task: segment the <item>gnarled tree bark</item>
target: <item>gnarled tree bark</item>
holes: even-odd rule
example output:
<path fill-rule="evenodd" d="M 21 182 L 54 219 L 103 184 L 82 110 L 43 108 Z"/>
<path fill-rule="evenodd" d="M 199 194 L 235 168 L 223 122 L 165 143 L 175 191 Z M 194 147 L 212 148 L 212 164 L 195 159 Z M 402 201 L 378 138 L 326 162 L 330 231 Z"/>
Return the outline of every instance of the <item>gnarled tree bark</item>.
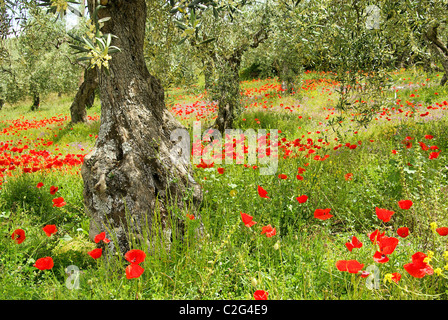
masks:
<path fill-rule="evenodd" d="M 424 36 L 428 43 L 430 47 L 439 57 L 444 70 L 444 74 L 441 80 L 440 85 L 445 85 L 448 80 L 448 49 L 446 45 L 439 39 L 438 32 L 438 28 L 440 25 L 438 21 L 434 21 L 430 23 L 428 28 Z"/>
<path fill-rule="evenodd" d="M 97 68 L 88 68 L 84 70 L 84 78 L 83 82 L 79 88 L 70 108 L 71 118 L 71 123 L 87 122 L 87 114 L 86 107 L 90 106 L 94 103 L 95 91 L 98 86 L 97 72 Z"/>
<path fill-rule="evenodd" d="M 235 49 L 229 57 L 221 59 L 224 61 L 217 61 L 221 66 L 219 72 L 217 87 L 218 115 L 212 127 L 222 132 L 233 127 L 233 123 L 240 110 L 239 111 L 240 101 L 240 87 L 239 72 L 243 54 L 250 48 L 256 48 L 268 38 L 268 31 L 267 26 L 264 26 L 252 36 L 252 42 Z M 216 56 L 215 61 L 219 60 Z"/>
<path fill-rule="evenodd" d="M 106 8 L 99 11 L 99 18 L 110 17 L 101 30 L 104 34 L 110 33 L 118 37 L 112 44 L 120 48 L 121 52 L 114 54 L 110 62 L 109 75 L 103 69 L 98 72 L 99 86 L 101 97 L 101 123 L 97 141 L 92 151 L 86 156 L 82 169 L 85 205 L 91 218 L 90 233 L 91 238 L 103 230 L 111 241 L 109 247 L 122 253 L 130 249 L 130 236 L 146 241 L 152 247 L 151 238 L 156 216 L 160 217 L 158 231 L 168 247 L 172 238 L 183 235 L 185 216 L 188 210 L 194 210 L 202 199 L 201 187 L 193 180 L 191 165 L 176 159 L 172 154 L 173 143 L 170 139 L 170 133 L 175 129 L 183 127 L 165 107 L 163 88 L 158 80 L 149 73 L 145 63 L 143 51 L 146 15 L 146 0 L 115 0 L 107 2 Z M 190 194 L 191 207 L 186 198 Z M 199 212 L 195 212 L 195 217 L 200 219 Z M 146 234 L 149 238 L 142 238 Z"/>

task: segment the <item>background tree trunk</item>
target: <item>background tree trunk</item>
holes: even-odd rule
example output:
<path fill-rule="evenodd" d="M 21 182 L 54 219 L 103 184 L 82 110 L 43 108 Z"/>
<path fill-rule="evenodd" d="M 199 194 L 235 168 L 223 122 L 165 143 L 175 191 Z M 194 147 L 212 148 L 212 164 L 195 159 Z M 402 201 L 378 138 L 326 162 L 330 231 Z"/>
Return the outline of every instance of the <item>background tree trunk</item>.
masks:
<path fill-rule="evenodd" d="M 33 111 L 38 110 L 38 109 L 40 105 L 40 96 L 38 92 L 34 92 L 33 95 L 33 103 L 31 107 L 32 112 Z"/>
<path fill-rule="evenodd" d="M 156 220 L 156 213 L 159 218 L 158 236 L 162 236 L 167 246 L 173 237 L 183 235 L 186 213 L 193 213 L 200 220 L 199 213 L 192 212 L 202 199 L 200 187 L 192 177 L 191 164 L 177 161 L 172 154 L 173 143 L 170 139 L 171 131 L 182 126 L 165 107 L 164 92 L 159 80 L 149 74 L 144 58 L 143 50 L 146 16 L 146 0 L 108 1 L 107 8 L 99 11 L 99 18 L 112 17 L 102 28 L 103 34 L 110 33 L 118 37 L 112 41 L 122 51 L 115 54 L 110 62 L 110 76 L 103 69 L 98 73 L 101 98 L 101 123 L 98 138 L 92 152 L 86 156 L 81 170 L 84 181 L 84 199 L 86 207 L 91 218 L 90 233 L 91 238 L 103 230 L 112 241 L 108 244 L 113 251 L 118 250 L 123 253 L 129 249 L 129 239 L 131 235 L 146 242 L 151 248 L 152 227 Z M 190 194 L 191 206 L 186 198 Z M 143 239 L 143 234 L 147 234 L 148 238 Z M 202 231 L 202 224 L 198 231 Z"/>
<path fill-rule="evenodd" d="M 240 110 L 240 81 L 238 72 L 239 68 L 235 66 L 221 68 L 216 88 L 217 94 L 214 100 L 218 100 L 218 115 L 213 126 L 221 132 L 223 132 L 227 129 L 233 128 L 233 123 Z"/>
<path fill-rule="evenodd" d="M 438 27 L 440 26 L 439 22 L 432 22 L 429 26 L 424 36 L 433 52 L 439 57 L 444 70 L 444 74 L 439 85 L 444 86 L 448 80 L 448 49 L 446 45 L 442 43 L 438 36 Z"/>
<path fill-rule="evenodd" d="M 95 96 L 95 91 L 98 86 L 97 68 L 89 68 L 84 70 L 84 80 L 79 88 L 72 104 L 70 108 L 71 118 L 71 123 L 87 122 L 87 114 L 86 107 L 92 106 Z M 91 100 L 93 96 L 93 101 Z"/>

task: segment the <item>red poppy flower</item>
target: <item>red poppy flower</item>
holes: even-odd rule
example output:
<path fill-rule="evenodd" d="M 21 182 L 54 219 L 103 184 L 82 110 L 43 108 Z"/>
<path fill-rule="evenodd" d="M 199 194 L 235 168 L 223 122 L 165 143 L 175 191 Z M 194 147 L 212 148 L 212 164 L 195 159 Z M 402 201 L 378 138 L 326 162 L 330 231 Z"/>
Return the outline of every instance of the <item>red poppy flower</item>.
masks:
<path fill-rule="evenodd" d="M 56 198 L 52 200 L 53 202 L 53 207 L 62 207 L 66 205 L 66 203 L 63 198 L 64 197 L 58 197 L 60 198 Z"/>
<path fill-rule="evenodd" d="M 351 273 L 358 273 L 364 266 L 365 265 L 360 263 L 356 260 L 340 260 L 336 262 L 336 266 L 339 271 L 345 271 Z"/>
<path fill-rule="evenodd" d="M 314 217 L 317 219 L 324 220 L 326 220 L 334 216 L 328 213 L 332 210 L 329 208 L 325 208 L 327 209 L 316 209 L 314 213 Z"/>
<path fill-rule="evenodd" d="M 436 228 L 436 232 L 441 236 L 444 236 L 448 235 L 448 227 L 438 227 L 440 228 Z"/>
<path fill-rule="evenodd" d="M 434 271 L 432 267 L 428 264 L 423 261 L 427 256 L 424 253 L 420 252 L 416 252 L 412 257 L 412 263 L 405 264 L 403 267 L 410 275 L 416 278 L 422 278 L 426 275 L 432 275 Z"/>
<path fill-rule="evenodd" d="M 43 228 L 42 229 L 46 234 L 49 237 L 53 234 L 57 232 L 57 229 L 55 225 L 47 225 Z"/>
<path fill-rule="evenodd" d="M 383 236 L 378 242 L 379 246 L 379 250 L 382 254 L 389 255 L 393 253 L 399 242 L 398 238 L 392 237 Z"/>
<path fill-rule="evenodd" d="M 399 282 L 401 278 L 401 274 L 396 272 L 394 273 L 392 273 L 392 282 L 393 280 L 396 284 L 397 283 Z"/>
<path fill-rule="evenodd" d="M 256 224 L 258 222 L 252 221 L 253 217 L 245 213 L 240 212 L 242 220 L 245 226 L 250 227 Z"/>
<path fill-rule="evenodd" d="M 137 249 L 132 249 L 125 254 L 125 259 L 133 264 L 138 264 L 144 261 L 146 257 L 146 253 L 141 250 Z"/>
<path fill-rule="evenodd" d="M 304 203 L 308 200 L 308 196 L 306 195 L 301 195 L 303 196 L 296 197 L 296 199 L 298 202 L 302 204 L 303 203 Z"/>
<path fill-rule="evenodd" d="M 34 263 L 36 264 L 32 265 L 40 270 L 49 270 L 53 268 L 54 264 L 53 259 L 50 257 L 43 257 L 45 258 L 40 258 Z"/>
<path fill-rule="evenodd" d="M 304 178 L 300 175 L 296 175 L 296 178 L 299 180 L 303 180 Z"/>
<path fill-rule="evenodd" d="M 351 173 L 346 173 L 348 174 L 344 174 L 346 175 L 344 176 L 346 181 L 352 180 L 353 178 L 353 174 Z"/>
<path fill-rule="evenodd" d="M 386 222 L 390 221 L 391 216 L 394 214 L 394 211 L 386 210 L 388 209 L 382 209 L 377 207 L 375 208 L 377 216 L 377 217 L 384 222 Z"/>
<path fill-rule="evenodd" d="M 188 212 L 186 215 L 189 220 L 194 220 L 195 218 L 196 217 L 192 214 L 188 214 Z"/>
<path fill-rule="evenodd" d="M 345 243 L 345 244 L 347 248 L 350 252 L 355 248 L 360 248 L 362 247 L 362 243 L 354 236 L 352 237 L 352 241 L 350 242 Z"/>
<path fill-rule="evenodd" d="M 276 235 L 276 229 L 271 226 L 272 225 L 269 225 L 262 227 L 262 230 L 261 234 L 266 234 L 266 237 L 271 237 L 275 235 Z"/>
<path fill-rule="evenodd" d="M 385 263 L 389 261 L 389 258 L 384 254 L 379 251 L 376 251 L 373 257 L 373 260 L 378 263 Z"/>
<path fill-rule="evenodd" d="M 39 188 L 43 187 L 45 185 L 41 182 L 39 182 L 36 187 Z"/>
<path fill-rule="evenodd" d="M 93 250 L 88 252 L 89 255 L 94 259 L 99 259 L 97 258 L 101 257 L 102 253 L 102 248 L 97 248 Z"/>
<path fill-rule="evenodd" d="M 361 277 L 363 278 L 367 278 L 370 274 L 370 272 L 363 270 L 360 274 Z"/>
<path fill-rule="evenodd" d="M 287 179 L 287 175 L 283 174 L 280 174 L 278 177 L 281 179 Z"/>
<path fill-rule="evenodd" d="M 136 264 L 131 264 L 127 266 L 125 270 L 127 280 L 128 279 L 137 278 L 141 276 L 143 274 L 144 270 L 140 265 Z"/>
<path fill-rule="evenodd" d="M 94 241 L 96 243 L 100 243 L 98 242 L 103 241 L 105 243 L 109 243 L 110 241 L 106 236 L 105 232 L 101 232 L 101 233 L 95 236 Z"/>
<path fill-rule="evenodd" d="M 58 187 L 52 186 L 50 188 L 50 194 L 54 195 L 58 190 Z"/>
<path fill-rule="evenodd" d="M 440 151 L 438 152 L 431 152 L 429 158 L 430 159 L 437 159 L 440 153 Z"/>
<path fill-rule="evenodd" d="M 429 139 L 427 140 L 433 139 L 433 136 L 431 135 L 425 135 L 425 139 Z"/>
<path fill-rule="evenodd" d="M 378 243 L 385 234 L 385 232 L 381 233 L 380 232 L 379 230 L 376 230 L 370 234 L 369 237 L 373 244 L 374 244 Z"/>
<path fill-rule="evenodd" d="M 217 169 L 217 170 L 219 174 L 223 174 L 225 170 L 225 169 L 221 167 Z"/>
<path fill-rule="evenodd" d="M 11 238 L 18 244 L 20 244 L 26 239 L 25 232 L 23 229 L 17 229 L 12 233 Z"/>
<path fill-rule="evenodd" d="M 399 202 L 398 200 L 398 205 L 399 205 L 401 209 L 406 210 L 410 209 L 410 208 L 413 204 L 414 203 L 410 200 L 400 200 Z"/>
<path fill-rule="evenodd" d="M 409 228 L 407 227 L 402 227 L 397 229 L 397 233 L 400 237 L 405 238 L 409 235 Z"/>
<path fill-rule="evenodd" d="M 260 186 L 258 186 L 258 193 L 260 197 L 265 198 L 270 198 L 267 195 L 267 191 Z"/>
<path fill-rule="evenodd" d="M 254 292 L 254 296 L 253 294 L 255 300 L 267 300 L 268 296 L 268 292 L 267 292 L 263 290 L 258 290 Z"/>

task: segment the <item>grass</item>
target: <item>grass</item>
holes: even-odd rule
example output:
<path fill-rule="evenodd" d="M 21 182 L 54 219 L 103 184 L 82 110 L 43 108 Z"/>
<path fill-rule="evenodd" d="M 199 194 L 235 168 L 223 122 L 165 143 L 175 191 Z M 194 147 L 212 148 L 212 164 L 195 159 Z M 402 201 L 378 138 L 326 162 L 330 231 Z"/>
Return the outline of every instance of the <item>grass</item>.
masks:
<path fill-rule="evenodd" d="M 431 228 L 431 223 L 448 227 L 447 149 L 448 123 L 445 110 L 425 108 L 448 99 L 448 91 L 437 86 L 438 76 L 402 70 L 392 76 L 399 92 L 389 91 L 386 96 L 394 103 L 366 128 L 357 128 L 349 120 L 339 129 L 345 132 L 344 146 L 334 149 L 341 142 L 327 123 L 336 113 L 331 108 L 336 98 L 331 83 L 318 80 L 327 76 L 319 73 L 305 73 L 302 78 L 303 88 L 293 95 L 283 95 L 275 79 L 242 82 L 244 112 L 236 122 L 237 127 L 243 129 L 280 129 L 280 158 L 276 175 L 259 175 L 259 168 L 234 164 L 219 164 L 207 169 L 194 168 L 196 180 L 203 185 L 204 197 L 200 211 L 206 234 L 199 240 L 192 234 L 198 220 L 187 220 L 187 237 L 183 243 L 175 240 L 169 253 L 159 244 L 141 265 L 146 271 L 137 279 L 127 280 L 124 271 L 128 264 L 123 258 L 94 260 L 86 253 L 96 246 L 88 239 L 89 217 L 84 214 L 82 199 L 83 184 L 78 165 L 65 166 L 26 174 L 16 169 L 9 175 L 5 172 L 0 197 L 0 252 L 0 299 L 223 299 L 253 299 L 254 290 L 267 290 L 270 299 L 320 299 L 369 300 L 446 299 L 446 240 Z M 0 122 L 2 130 L 19 123 L 38 122 L 25 130 L 14 129 L 3 133 L 2 141 L 15 146 L 29 145 L 29 150 L 46 151 L 60 158 L 70 154 L 87 154 L 92 147 L 99 129 L 99 104 L 88 111 L 93 120 L 87 125 L 68 126 L 70 97 L 58 98 L 54 96 L 45 101 L 38 112 L 30 112 L 26 103 L 3 108 Z M 399 244 L 386 263 L 376 263 L 372 257 L 378 249 L 368 237 L 375 230 L 385 231 L 386 236 L 399 238 Z M 440 268 L 442 273 L 415 279 L 402 267 L 412 261 L 412 255 L 418 251 L 434 255 L 430 263 L 433 269 Z M 196 103 L 201 92 L 199 87 L 191 89 L 173 88 L 167 90 L 167 104 L 181 103 L 189 107 Z M 370 278 L 339 271 L 335 266 L 336 261 L 353 259 L 365 264 L 362 270 L 371 270 Z M 73 264 L 80 270 L 79 289 L 71 289 L 65 284 L 69 276 L 65 269 Z M 41 271 L 32 266 L 37 258 L 52 256 L 55 264 L 53 270 Z M 395 211 L 389 223 L 378 220 L 375 211 L 376 207 Z M 20 246 L 11 240 L 11 232 L 19 228 L 26 230 L 26 239 Z M 330 208 L 333 217 L 324 221 L 314 218 L 316 208 Z M 45 224 L 57 224 L 58 232 L 49 238 L 40 230 Z M 250 214 L 257 223 L 249 228 L 242 224 L 240 212 Z M 399 283 L 384 281 L 384 275 L 396 272 L 402 274 Z M 266 224 L 276 228 L 277 234 L 269 238 L 260 232 Z M 364 244 L 348 252 L 346 245 L 355 236 Z M 414 204 L 409 210 L 402 210 L 396 202 L 404 199 L 412 200 Z M 68 205 L 53 208 L 51 200 L 56 196 L 62 196 Z M 396 229 L 408 226 L 411 234 L 405 238 L 397 236 Z M 423 151 L 417 142 L 438 146 L 438 150 Z M 256 186 L 262 186 L 268 193 L 269 199 L 259 197 Z M 437 159 L 428 159 L 430 151 L 442 151 Z M 48 190 L 51 185 L 60 187 L 56 195 L 50 195 Z M 300 204 L 295 198 L 307 194 L 308 201 Z M 299 138 L 303 151 L 289 143 Z M 413 148 L 406 148 L 403 142 L 412 137 Z M 312 158 L 317 154 L 328 159 L 319 162 Z M 302 180 L 297 180 L 298 168 L 303 168 Z M 432 113 L 425 118 L 418 115 L 427 110 Z M 356 145 L 356 149 L 345 148 L 345 143 Z M 218 166 L 226 169 L 222 175 L 217 172 Z M 39 122 L 56 116 L 57 121 Z M 186 125 L 195 119 L 181 119 Z M 288 179 L 279 179 L 278 174 L 285 174 Z M 425 139 L 425 135 L 433 135 L 433 140 Z M 135 243 L 135 248 L 149 249 Z M 311 148 L 316 152 L 305 157 Z M 45 187 L 35 188 L 40 181 Z M 292 153 L 284 158 L 287 149 Z M 306 148 L 308 138 L 313 141 Z"/>

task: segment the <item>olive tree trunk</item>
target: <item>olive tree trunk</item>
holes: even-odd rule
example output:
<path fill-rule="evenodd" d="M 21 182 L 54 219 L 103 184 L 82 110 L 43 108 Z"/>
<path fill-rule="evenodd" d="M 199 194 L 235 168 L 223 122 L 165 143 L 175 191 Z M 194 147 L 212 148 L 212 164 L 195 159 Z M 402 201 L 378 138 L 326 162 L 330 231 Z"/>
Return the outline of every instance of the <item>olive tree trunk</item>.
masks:
<path fill-rule="evenodd" d="M 32 112 L 33 111 L 38 110 L 38 109 L 40 105 L 40 96 L 38 92 L 33 92 L 33 103 L 31 107 Z"/>
<path fill-rule="evenodd" d="M 440 85 L 445 85 L 448 80 L 448 49 L 446 45 L 439 39 L 438 32 L 438 27 L 440 26 L 439 22 L 432 22 L 429 26 L 425 34 L 424 33 L 425 38 L 429 44 L 429 45 L 432 50 L 439 58 L 444 70 L 444 74 L 441 80 Z"/>
<path fill-rule="evenodd" d="M 87 113 L 86 108 L 92 105 L 94 100 L 95 95 L 95 91 L 98 86 L 97 72 L 97 68 L 88 68 L 84 70 L 84 77 L 83 82 L 79 88 L 70 108 L 71 118 L 71 123 L 87 122 Z M 93 96 L 93 101 L 91 100 Z"/>
<path fill-rule="evenodd" d="M 101 97 L 101 123 L 97 141 L 92 151 L 86 156 L 82 169 L 84 184 L 84 198 L 86 209 L 91 217 L 90 234 L 91 238 L 103 230 L 111 241 L 109 247 L 122 253 L 130 248 L 129 240 L 131 236 L 144 241 L 151 246 L 152 228 L 157 221 L 157 232 L 168 246 L 172 238 L 183 234 L 186 213 L 194 213 L 195 217 L 200 220 L 199 213 L 187 210 L 194 210 L 203 198 L 200 187 L 192 177 L 191 163 L 177 161 L 172 154 L 173 143 L 170 139 L 170 133 L 175 129 L 182 127 L 165 106 L 163 89 L 159 80 L 150 74 L 145 64 L 143 49 L 145 32 L 146 12 L 146 0 L 114 0 L 107 3 L 106 8 L 99 11 L 99 18 L 111 17 L 101 30 L 104 34 L 110 33 L 118 37 L 111 43 L 120 48 L 121 52 L 114 54 L 110 62 L 109 75 L 102 69 L 98 72 L 99 86 Z M 191 199 L 191 207 L 187 198 Z"/>

